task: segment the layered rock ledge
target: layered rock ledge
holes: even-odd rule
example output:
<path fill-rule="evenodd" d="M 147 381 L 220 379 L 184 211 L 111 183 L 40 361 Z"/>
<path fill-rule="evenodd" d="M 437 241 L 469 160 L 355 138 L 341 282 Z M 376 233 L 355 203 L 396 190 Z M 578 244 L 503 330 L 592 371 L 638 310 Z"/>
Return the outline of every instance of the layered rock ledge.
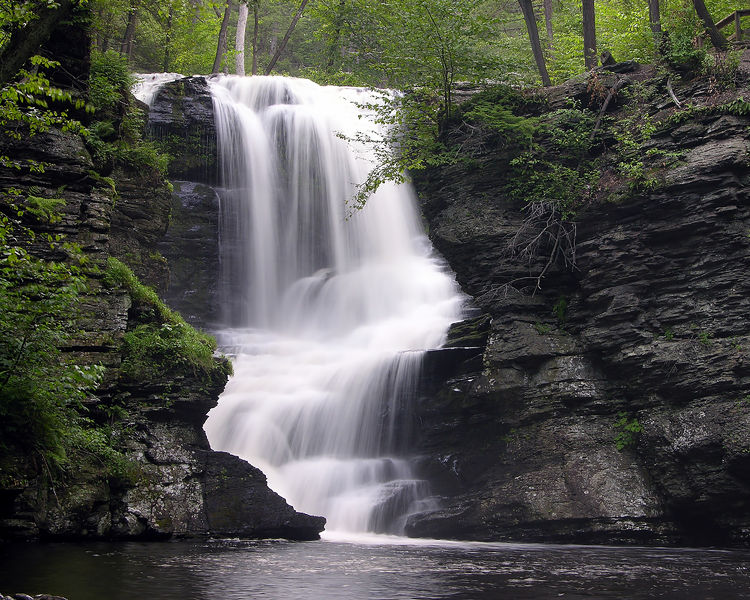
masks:
<path fill-rule="evenodd" d="M 470 165 L 433 169 L 418 178 L 418 190 L 434 244 L 455 271 L 459 282 L 492 321 L 480 360 L 453 366 L 447 382 L 426 393 L 419 404 L 421 472 L 434 483 L 442 508 L 412 516 L 406 528 L 410 536 L 486 540 L 750 546 L 750 303 L 750 141 L 748 116 L 696 111 L 672 126 L 666 118 L 676 111 L 665 92 L 663 80 L 646 80 L 643 86 L 653 86 L 653 99 L 640 107 L 642 117 L 665 123 L 639 150 L 657 149 L 680 156 L 649 190 L 599 196 L 577 210 L 576 269 L 551 268 L 534 294 L 518 292 L 510 283 L 542 269 L 508 250 L 525 216 L 521 205 L 503 196 L 508 158 L 506 148 L 488 148 Z M 713 92 L 699 80 L 676 89 L 686 103 L 707 104 Z M 586 83 L 575 82 L 550 91 L 550 111 L 568 98 L 587 95 Z M 749 93 L 742 86 L 720 103 Z"/>

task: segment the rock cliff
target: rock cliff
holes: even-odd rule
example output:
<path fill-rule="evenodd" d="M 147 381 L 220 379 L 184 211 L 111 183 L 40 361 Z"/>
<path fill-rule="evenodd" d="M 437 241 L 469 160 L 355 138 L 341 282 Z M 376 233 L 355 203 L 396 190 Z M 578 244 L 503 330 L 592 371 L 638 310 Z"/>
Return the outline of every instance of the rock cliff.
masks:
<path fill-rule="evenodd" d="M 170 369 L 152 365 L 124 368 L 128 359 L 127 337 L 142 327 L 174 326 L 160 319 L 158 306 L 149 305 L 120 282 L 108 280 L 108 260 L 115 256 L 131 266 L 143 280 L 163 292 L 169 289 L 170 265 L 160 252 L 170 245 L 167 233 L 177 240 L 186 236 L 169 225 L 173 199 L 166 183 L 156 170 L 119 163 L 109 178 L 97 173 L 81 136 L 53 129 L 35 136 L 4 140 L 4 151 L 18 162 L 29 158 L 46 165 L 42 171 L 0 166 L 0 196 L 7 201 L 11 187 L 17 194 L 60 199 L 59 220 L 45 223 L 28 222 L 28 226 L 79 244 L 86 259 L 87 289 L 79 298 L 79 305 L 69 307 L 76 317 L 76 332 L 64 348 L 66 357 L 78 364 L 99 364 L 106 367 L 103 382 L 86 404 L 86 415 L 112 436 L 108 443 L 119 452 L 117 468 L 102 463 L 100 455 L 76 454 L 75 463 L 55 478 L 32 456 L 3 456 L 3 468 L 12 465 L 12 476 L 0 478 L 0 538 L 89 539 L 160 539 L 176 536 L 282 537 L 292 539 L 317 539 L 326 520 L 298 513 L 268 487 L 263 473 L 235 456 L 211 451 L 202 426 L 227 381 L 227 359 L 217 357 L 209 367 Z M 34 255 L 62 260 L 41 240 L 29 246 Z"/>
<path fill-rule="evenodd" d="M 524 204 L 505 195 L 513 152 L 501 144 L 477 149 L 471 162 L 428 171 L 417 178 L 418 191 L 433 242 L 455 271 L 458 280 L 490 322 L 485 341 L 455 344 L 478 347 L 473 361 L 454 361 L 447 383 L 433 387 L 419 402 L 421 470 L 433 483 L 442 508 L 413 516 L 406 527 L 410 536 L 490 540 L 749 546 L 750 542 L 750 282 L 750 137 L 743 85 L 730 92 L 716 92 L 703 81 L 689 82 L 674 90 L 688 108 L 677 109 L 666 94 L 666 78 L 633 66 L 622 89 L 638 89 L 638 120 L 655 124 L 637 148 L 635 157 L 652 177 L 645 186 L 624 176 L 623 156 L 616 156 L 612 137 L 596 149 L 599 181 L 568 223 L 575 225 L 574 268 L 555 259 L 535 289 L 513 285 L 543 273 L 551 245 L 528 257 L 516 252 L 517 233 L 529 224 Z M 592 103 L 592 82 L 582 79 L 548 91 L 544 112 L 560 108 L 569 98 Z M 603 129 L 634 113 L 624 94 L 612 104 Z M 657 169 L 655 157 L 670 154 L 675 160 Z M 600 79 L 613 76 L 599 70 Z"/>

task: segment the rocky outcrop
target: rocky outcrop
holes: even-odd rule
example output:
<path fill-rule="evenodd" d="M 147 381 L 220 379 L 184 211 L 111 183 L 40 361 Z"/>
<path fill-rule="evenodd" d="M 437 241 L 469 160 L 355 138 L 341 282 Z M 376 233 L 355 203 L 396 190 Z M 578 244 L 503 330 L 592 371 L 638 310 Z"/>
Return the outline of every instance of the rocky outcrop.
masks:
<path fill-rule="evenodd" d="M 169 266 L 169 278 L 162 291 L 165 300 L 192 324 L 206 328 L 214 325 L 220 318 L 218 293 L 221 287 L 221 271 L 219 257 L 219 196 L 214 186 L 218 181 L 219 172 L 216 134 L 212 98 L 206 77 L 188 77 L 167 83 L 158 90 L 149 113 L 147 128 L 148 135 L 163 145 L 170 155 L 169 175 L 175 186 L 169 202 L 169 227 L 165 227 L 158 242 L 158 253 Z"/>
<path fill-rule="evenodd" d="M 221 267 L 219 257 L 219 196 L 214 188 L 204 183 L 187 181 L 173 181 L 174 189 L 171 198 L 170 224 L 158 245 L 159 252 L 169 266 L 169 281 L 163 296 L 170 306 L 177 310 L 191 323 L 198 326 L 211 326 L 219 320 L 220 314 L 219 294 L 221 287 Z"/>
<path fill-rule="evenodd" d="M 510 283 L 542 271 L 546 258 L 542 253 L 529 261 L 511 252 L 512 240 L 525 218 L 520 206 L 504 197 L 507 149 L 488 149 L 470 165 L 431 170 L 417 182 L 432 241 L 455 271 L 459 282 L 492 321 L 480 363 L 453 364 L 447 383 L 425 394 L 418 409 L 421 423 L 420 469 L 433 483 L 442 508 L 412 516 L 407 526 L 408 535 L 459 539 L 750 546 L 750 326 L 746 317 L 750 309 L 750 178 L 748 116 L 697 110 L 681 120 L 666 120 L 674 110 L 660 81 L 639 83 L 655 93 L 640 108 L 642 116 L 662 124 L 640 150 L 644 154 L 654 148 L 680 156 L 646 191 L 613 179 L 607 152 L 602 155 L 600 193 L 576 213 L 576 268 L 568 271 L 555 263 L 534 294 L 521 293 Z M 696 82 L 675 91 L 701 105 L 710 100 L 710 90 Z M 583 93 L 580 84 L 551 91 L 553 99 Z M 733 99 L 712 98 L 714 105 Z"/>
<path fill-rule="evenodd" d="M 215 406 L 227 379 L 226 359 L 218 358 L 211 369 L 123 376 L 123 337 L 143 321 L 143 311 L 124 288 L 106 283 L 107 258 L 116 254 L 157 287 L 167 288 L 169 270 L 159 250 L 164 249 L 164 233 L 168 230 L 172 199 L 165 182 L 151 169 L 120 168 L 109 179 L 97 174 L 80 136 L 52 130 L 27 139 L 6 141 L 8 152 L 18 161 L 29 158 L 45 164 L 44 171 L 0 167 L 0 192 L 13 188 L 36 196 L 63 199 L 59 221 L 28 223 L 39 232 L 63 235 L 65 240 L 79 244 L 87 258 L 88 288 L 75 308 L 77 330 L 64 350 L 78 364 L 100 364 L 106 367 L 104 381 L 87 403 L 87 415 L 112 437 L 106 442 L 120 452 L 112 464 L 103 464 L 101 457 L 80 453 L 74 466 L 52 480 L 33 456 L 3 456 L 4 466 L 12 464 L 14 477 L 3 477 L 0 492 L 0 538 L 91 539 L 158 539 L 195 536 L 278 537 L 293 539 L 317 539 L 326 520 L 299 513 L 268 488 L 263 473 L 235 456 L 211 451 L 202 427 L 208 411 Z M 35 254 L 49 259 L 63 260 L 41 235 L 29 248 Z M 172 233 L 175 239 L 188 239 L 188 226 Z"/>
<path fill-rule="evenodd" d="M 178 79 L 166 84 L 159 89 L 150 109 L 147 130 L 150 137 L 161 142 L 172 157 L 169 168 L 169 176 L 174 179 L 215 183 L 218 179 L 217 146 L 212 99 L 206 78 L 199 76 Z"/>

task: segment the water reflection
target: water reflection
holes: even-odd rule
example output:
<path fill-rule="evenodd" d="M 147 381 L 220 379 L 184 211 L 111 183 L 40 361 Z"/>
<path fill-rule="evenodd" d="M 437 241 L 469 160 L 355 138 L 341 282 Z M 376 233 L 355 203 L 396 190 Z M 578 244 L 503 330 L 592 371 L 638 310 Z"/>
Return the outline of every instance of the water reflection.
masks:
<path fill-rule="evenodd" d="M 55 593 L 73 600 L 152 598 L 163 600 L 318 599 L 473 599 L 620 598 L 721 599 L 750 598 L 750 552 L 741 551 L 589 547 L 535 545 L 434 543 L 406 543 L 385 537 L 353 542 L 338 540 L 302 543 L 279 541 L 244 542 L 226 541 L 104 544 L 0 544 L 0 592 Z"/>

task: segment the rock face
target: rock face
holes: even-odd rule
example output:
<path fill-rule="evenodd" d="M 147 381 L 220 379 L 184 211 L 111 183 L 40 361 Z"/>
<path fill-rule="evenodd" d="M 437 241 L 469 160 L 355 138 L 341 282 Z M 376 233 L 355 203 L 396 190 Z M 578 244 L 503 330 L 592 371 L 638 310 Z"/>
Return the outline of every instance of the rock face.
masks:
<path fill-rule="evenodd" d="M 221 285 L 221 271 L 219 257 L 219 234 L 220 202 L 218 193 L 213 186 L 218 182 L 217 144 L 212 100 L 207 80 L 203 77 L 189 77 L 168 83 L 159 89 L 149 113 L 147 129 L 150 136 L 165 145 L 173 158 L 170 163 L 169 174 L 173 181 L 174 188 L 169 206 L 170 225 L 158 242 L 158 250 L 169 266 L 170 277 L 163 290 L 164 299 L 192 324 L 205 328 L 215 325 L 221 316 L 218 296 Z"/>
<path fill-rule="evenodd" d="M 149 111 L 148 130 L 149 136 L 163 143 L 173 158 L 170 163 L 169 176 L 174 179 L 215 183 L 218 179 L 218 172 L 216 142 L 216 133 L 213 114 L 213 103 L 206 77 L 195 76 L 180 79 L 166 84 L 159 90 Z"/>
<path fill-rule="evenodd" d="M 139 323 L 133 300 L 125 290 L 103 284 L 108 256 L 116 255 L 157 288 L 168 289 L 169 265 L 159 250 L 169 253 L 170 244 L 188 243 L 190 228 L 179 221 L 170 227 L 171 196 L 164 181 L 153 170 L 122 167 L 113 176 L 117 197 L 110 180 L 98 176 L 79 136 L 52 130 L 25 140 L 7 140 L 6 150 L 17 160 L 31 158 L 47 165 L 42 173 L 0 167 L 0 192 L 14 188 L 64 200 L 59 222 L 38 226 L 79 244 L 91 264 L 100 268 L 90 272 L 87 291 L 75 308 L 79 329 L 65 350 L 80 364 L 100 364 L 107 367 L 103 383 L 89 402 L 88 413 L 97 423 L 116 422 L 117 442 L 125 457 L 120 472 L 113 473 L 95 460 L 83 459 L 60 480 L 51 483 L 30 457 L 16 456 L 16 471 L 25 475 L 10 483 L 5 477 L 0 492 L 0 538 L 59 539 L 157 539 L 194 536 L 281 537 L 292 539 L 317 539 L 326 519 L 298 513 L 268 487 L 263 473 L 235 456 L 211 451 L 202 426 L 226 382 L 225 359 L 216 359 L 215 368 L 203 373 L 167 373 L 159 377 L 125 378 L 119 368 L 123 359 L 123 337 Z M 30 248 L 35 254 L 52 258 L 48 245 L 41 243 Z"/>
<path fill-rule="evenodd" d="M 542 267 L 513 256 L 508 246 L 524 217 L 518 205 L 502 197 L 504 149 L 488 149 L 471 168 L 456 166 L 429 172 L 418 180 L 419 193 L 434 244 L 452 266 L 462 287 L 492 321 L 480 360 L 453 363 L 445 385 L 434 385 L 419 403 L 421 470 L 433 483 L 442 508 L 413 516 L 406 527 L 410 536 L 490 540 L 750 546 L 750 235 L 749 117 L 699 112 L 679 124 L 665 124 L 641 147 L 680 153 L 681 159 L 664 173 L 653 190 L 594 200 L 577 213 L 576 268 L 572 271 L 553 266 L 534 295 L 522 294 L 506 284 Z M 663 87 L 657 101 L 641 109 L 658 121 L 667 113 Z M 700 87 L 679 89 L 678 94 L 697 96 Z M 554 90 L 562 98 L 582 90 Z"/>
<path fill-rule="evenodd" d="M 170 224 L 157 246 L 169 267 L 169 281 L 164 293 L 164 298 L 170 306 L 177 310 L 192 324 L 204 327 L 214 325 L 221 316 L 219 298 L 221 267 L 219 257 L 219 197 L 215 189 L 204 183 L 188 181 L 173 181 L 174 190 L 171 196 Z"/>

